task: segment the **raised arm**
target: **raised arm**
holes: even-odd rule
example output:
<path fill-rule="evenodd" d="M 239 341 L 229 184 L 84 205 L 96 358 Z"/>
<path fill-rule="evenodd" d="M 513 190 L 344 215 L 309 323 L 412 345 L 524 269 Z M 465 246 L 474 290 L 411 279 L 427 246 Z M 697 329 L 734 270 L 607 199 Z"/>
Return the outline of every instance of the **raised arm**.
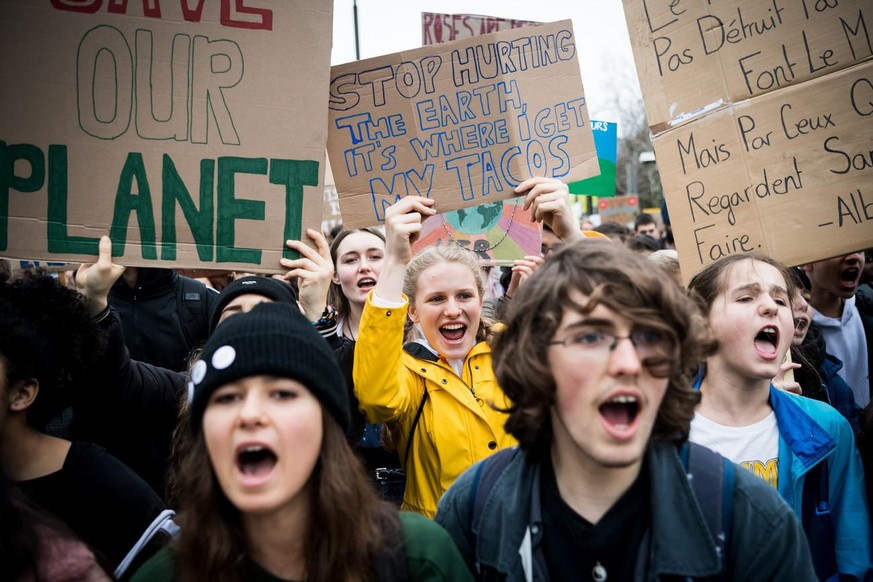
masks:
<path fill-rule="evenodd" d="M 406 267 L 412 257 L 412 244 L 417 238 L 421 230 L 423 217 L 435 214 L 432 199 L 414 196 L 407 196 L 390 207 L 386 212 L 385 222 L 386 232 L 386 253 L 380 277 L 375 288 L 376 297 L 385 301 L 397 303 L 402 302 L 402 289 Z"/>
<path fill-rule="evenodd" d="M 408 304 L 402 293 L 403 280 L 406 268 L 412 256 L 411 245 L 421 228 L 422 217 L 434 213 L 431 200 L 417 197 L 407 197 L 398 202 L 386 211 L 386 253 L 379 279 L 364 308 L 359 328 L 354 357 L 354 389 L 361 408 L 371 423 L 393 421 L 408 415 L 421 396 L 412 392 L 402 362 L 402 350 L 404 327 Z"/>

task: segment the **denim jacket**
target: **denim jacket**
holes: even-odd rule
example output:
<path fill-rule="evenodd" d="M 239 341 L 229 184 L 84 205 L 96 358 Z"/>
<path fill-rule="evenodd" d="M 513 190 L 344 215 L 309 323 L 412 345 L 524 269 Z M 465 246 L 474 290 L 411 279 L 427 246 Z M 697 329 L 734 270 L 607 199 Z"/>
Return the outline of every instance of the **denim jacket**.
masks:
<path fill-rule="evenodd" d="M 440 501 L 436 519 L 451 535 L 477 579 L 481 581 L 546 582 L 550 579 L 542 548 L 542 518 L 540 498 L 540 463 L 529 459 L 518 450 L 484 501 L 477 523 L 472 523 L 477 468 L 476 464 L 460 476 Z M 657 580 L 673 576 L 690 579 L 717 578 L 721 571 L 721 560 L 675 446 L 660 442 L 651 442 L 647 451 L 652 519 L 643 548 L 628 548 L 628 555 L 636 557 L 638 580 Z M 771 581 L 815 580 L 809 553 L 800 526 L 790 511 L 769 486 L 749 472 L 737 470 L 735 475 L 731 532 L 726 569 L 727 579 Z"/>

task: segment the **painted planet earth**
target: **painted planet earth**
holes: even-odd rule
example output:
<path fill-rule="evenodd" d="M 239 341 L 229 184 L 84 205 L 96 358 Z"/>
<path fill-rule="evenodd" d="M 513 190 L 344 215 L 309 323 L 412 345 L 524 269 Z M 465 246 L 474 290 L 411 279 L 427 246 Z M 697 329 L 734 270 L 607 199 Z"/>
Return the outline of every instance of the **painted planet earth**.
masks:
<path fill-rule="evenodd" d="M 503 202 L 495 202 L 446 213 L 446 220 L 453 228 L 462 232 L 470 234 L 475 234 L 488 232 L 496 226 L 502 214 L 503 208 Z"/>

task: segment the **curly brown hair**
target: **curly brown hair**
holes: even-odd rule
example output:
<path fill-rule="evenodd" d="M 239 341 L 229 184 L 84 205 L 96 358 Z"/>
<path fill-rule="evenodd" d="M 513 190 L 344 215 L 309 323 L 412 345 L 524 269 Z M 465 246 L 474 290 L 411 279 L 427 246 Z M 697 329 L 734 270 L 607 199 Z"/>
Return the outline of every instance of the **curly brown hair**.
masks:
<path fill-rule="evenodd" d="M 517 292 L 507 314 L 505 328 L 496 335 L 493 348 L 493 364 L 498 382 L 512 403 L 505 429 L 518 439 L 521 447 L 534 456 L 547 455 L 552 435 L 550 410 L 554 403 L 556 385 L 548 363 L 547 350 L 566 311 L 571 310 L 586 314 L 601 304 L 635 323 L 661 330 L 670 341 L 670 352 L 661 360 L 644 362 L 655 375 L 668 378 L 668 387 L 658 413 L 652 437 L 678 443 L 687 439 L 690 422 L 700 395 L 691 387 L 691 371 L 714 347 L 702 317 L 696 307 L 673 282 L 652 263 L 612 242 L 595 240 L 583 240 L 564 246 L 553 254 Z M 583 305 L 577 299 L 579 294 L 585 297 Z"/>

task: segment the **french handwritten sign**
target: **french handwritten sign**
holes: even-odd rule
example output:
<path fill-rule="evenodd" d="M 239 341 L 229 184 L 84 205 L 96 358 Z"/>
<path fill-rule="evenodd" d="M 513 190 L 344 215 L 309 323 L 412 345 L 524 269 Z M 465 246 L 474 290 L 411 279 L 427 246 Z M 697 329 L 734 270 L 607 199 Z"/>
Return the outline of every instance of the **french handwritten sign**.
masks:
<path fill-rule="evenodd" d="M 350 228 L 383 223 L 385 208 L 406 194 L 433 197 L 440 213 L 514 197 L 513 187 L 530 176 L 548 176 L 571 182 L 598 174 L 598 166 L 579 69 L 575 39 L 570 20 L 528 28 L 517 29 L 333 67 L 331 72 L 328 150 L 339 194 L 344 224 Z"/>
<path fill-rule="evenodd" d="M 725 255 L 758 250 L 793 266 L 873 246 L 873 7 L 863 0 L 786 0 L 709 2 L 705 0 L 625 0 L 625 9 L 660 171 L 684 277 L 689 278 L 703 266 Z"/>
<path fill-rule="evenodd" d="M 110 234 L 117 261 L 123 264 L 278 271 L 285 239 L 299 239 L 302 226 L 320 224 L 327 113 L 323 98 L 328 89 L 332 3 L 326 0 L 293 0 L 271 3 L 254 0 L 211 0 L 207 2 L 116 2 L 57 0 L 4 0 L 0 31 L 0 106 L 0 251 L 2 255 L 37 259 L 86 261 L 96 255 L 99 235 Z"/>

